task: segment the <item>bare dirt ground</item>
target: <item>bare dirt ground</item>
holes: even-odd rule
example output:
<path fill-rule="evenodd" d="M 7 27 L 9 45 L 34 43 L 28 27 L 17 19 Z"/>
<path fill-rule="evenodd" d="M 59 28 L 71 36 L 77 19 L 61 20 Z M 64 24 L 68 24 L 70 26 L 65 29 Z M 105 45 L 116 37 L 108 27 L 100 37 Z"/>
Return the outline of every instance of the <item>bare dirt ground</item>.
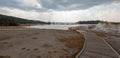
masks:
<path fill-rule="evenodd" d="M 0 30 L 0 58 L 74 58 L 76 55 L 82 48 L 84 41 L 84 37 L 79 33 L 74 32 L 76 31 L 60 30 L 51 30 L 35 29 L 7 29 L 3 28 L 1 29 Z"/>

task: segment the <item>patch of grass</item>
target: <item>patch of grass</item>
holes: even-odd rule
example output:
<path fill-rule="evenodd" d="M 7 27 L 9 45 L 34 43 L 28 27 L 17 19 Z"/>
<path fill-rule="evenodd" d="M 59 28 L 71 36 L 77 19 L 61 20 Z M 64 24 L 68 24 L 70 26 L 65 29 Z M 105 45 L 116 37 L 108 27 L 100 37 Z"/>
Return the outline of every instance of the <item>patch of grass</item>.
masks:
<path fill-rule="evenodd" d="M 106 37 L 107 34 L 104 32 L 95 32 L 95 34 L 101 37 Z"/>
<path fill-rule="evenodd" d="M 88 27 L 88 29 L 92 29 L 95 28 L 95 25 L 92 25 Z"/>
<path fill-rule="evenodd" d="M 46 44 L 45 44 L 40 47 L 44 47 L 47 48 L 52 47 L 52 45 Z"/>
<path fill-rule="evenodd" d="M 70 58 L 75 58 L 76 56 L 80 51 L 77 52 L 71 55 L 73 56 L 69 57 Z"/>
<path fill-rule="evenodd" d="M 120 35 L 114 34 L 112 36 L 120 37 Z"/>
<path fill-rule="evenodd" d="M 5 28 L 9 29 L 14 28 L 22 28 L 22 26 L 0 26 L 0 28 L 6 29 Z"/>
<path fill-rule="evenodd" d="M 9 56 L 0 56 L 0 58 L 12 58 Z"/>
<path fill-rule="evenodd" d="M 55 53 L 57 53 L 57 50 L 52 51 Z"/>
<path fill-rule="evenodd" d="M 25 50 L 27 48 L 21 48 L 21 50 Z"/>
<path fill-rule="evenodd" d="M 41 58 L 40 54 L 38 57 L 37 55 L 37 58 Z"/>
<path fill-rule="evenodd" d="M 39 39 L 37 37 L 33 37 L 32 39 Z"/>
<path fill-rule="evenodd" d="M 3 42 L 3 44 L 8 44 L 8 42 Z"/>
<path fill-rule="evenodd" d="M 75 52 L 70 56 L 65 56 L 68 58 L 75 58 L 76 55 L 80 52 L 83 47 L 84 43 L 84 36 L 78 32 L 74 30 L 70 30 L 68 31 L 74 34 L 69 36 L 66 35 L 64 36 L 65 35 L 58 37 L 58 39 L 60 42 L 64 42 L 66 47 L 70 48 L 74 48 L 78 50 Z M 68 53 L 70 53 L 69 50 L 65 49 L 62 49 Z"/>
<path fill-rule="evenodd" d="M 81 49 L 83 47 L 84 39 L 82 36 L 77 36 L 79 35 L 75 36 L 67 36 L 69 37 L 61 36 L 63 37 L 59 38 L 59 41 L 64 42 L 65 42 L 67 47 L 72 48 L 80 48 Z"/>
<path fill-rule="evenodd" d="M 39 48 L 36 48 L 32 50 L 36 51 L 39 50 L 37 49 Z"/>
<path fill-rule="evenodd" d="M 50 51 L 47 53 L 52 53 Z"/>
<path fill-rule="evenodd" d="M 38 33 L 40 32 L 36 32 L 32 34 L 37 35 L 40 34 Z"/>
<path fill-rule="evenodd" d="M 6 40 L 11 38 L 11 36 L 0 36 L 0 41 Z"/>
<path fill-rule="evenodd" d="M 107 33 L 108 36 L 111 36 L 120 37 L 120 34 L 112 33 Z"/>
<path fill-rule="evenodd" d="M 68 53 L 71 53 L 67 50 L 69 49 L 62 48 L 64 49 L 61 49 Z"/>
<path fill-rule="evenodd" d="M 12 43 L 4 42 L 0 42 L 0 49 L 4 49 L 2 50 L 7 49 L 14 46 L 15 45 L 10 44 Z"/>
<path fill-rule="evenodd" d="M 26 49 L 26 51 L 30 51 L 30 49 Z"/>

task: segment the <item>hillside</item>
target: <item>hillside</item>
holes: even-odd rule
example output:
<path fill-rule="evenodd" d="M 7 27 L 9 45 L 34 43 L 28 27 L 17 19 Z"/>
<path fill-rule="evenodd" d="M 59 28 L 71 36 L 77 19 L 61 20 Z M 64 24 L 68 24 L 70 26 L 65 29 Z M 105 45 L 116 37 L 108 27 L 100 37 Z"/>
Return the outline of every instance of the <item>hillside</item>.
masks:
<path fill-rule="evenodd" d="M 48 22 L 37 21 L 33 20 L 24 19 L 11 16 L 8 16 L 0 14 L 0 26 L 16 26 L 22 24 L 48 24 Z"/>

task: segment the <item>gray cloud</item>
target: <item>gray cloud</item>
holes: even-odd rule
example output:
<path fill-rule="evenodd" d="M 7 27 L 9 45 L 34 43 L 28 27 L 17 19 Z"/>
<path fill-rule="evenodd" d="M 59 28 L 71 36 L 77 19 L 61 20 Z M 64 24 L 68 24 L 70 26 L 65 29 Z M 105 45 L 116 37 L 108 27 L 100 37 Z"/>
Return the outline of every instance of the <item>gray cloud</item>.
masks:
<path fill-rule="evenodd" d="M 59 1 L 55 0 L 43 0 L 45 1 L 39 0 L 40 1 L 36 0 L 22 0 L 22 2 L 19 0 L 21 2 L 19 2 L 16 0 L 12 0 L 11 3 L 5 3 L 5 2 L 3 3 L 4 0 L 1 3 L 0 1 L 0 6 L 3 6 L 1 7 L 0 8 L 0 14 L 3 14 L 17 17 L 29 19 L 44 21 L 49 22 L 47 21 L 63 22 L 75 22 L 85 20 L 97 20 L 95 19 L 102 20 L 110 21 L 113 22 L 111 21 L 117 22 L 119 21 L 120 23 L 120 5 L 119 0 L 113 0 L 115 1 L 109 0 L 109 2 L 105 1 L 103 3 L 103 0 L 102 0 L 101 4 L 100 1 L 98 1 L 94 2 L 96 1 L 90 3 L 89 1 L 89 3 L 87 2 L 88 0 L 85 1 L 85 0 L 82 2 L 80 2 L 76 0 L 78 2 L 76 2 L 73 0 L 70 1 L 66 0 Z M 62 4 L 60 3 L 69 3 L 67 4 Z M 29 9 L 27 10 L 23 9 L 25 8 Z M 61 11 L 55 11 L 57 10 L 63 10 Z M 75 10 L 75 9 L 79 9 L 80 10 Z M 28 10 L 32 10 L 33 11 L 28 11 Z M 16 1 L 16 3 L 12 3 L 14 2 Z M 73 10 L 72 11 L 68 11 L 69 10 Z M 7 0 L 4 1 L 8 2 Z M 49 3 L 46 2 L 50 1 L 49 2 Z M 44 5 L 45 3 L 46 5 L 46 6 Z M 43 9 L 43 11 L 40 10 Z M 115 2 L 117 3 L 112 3 Z M 37 7 L 35 6 L 38 5 Z M 81 7 L 84 6 L 83 8 Z M 68 10 L 66 11 L 64 10 Z M 89 0 L 90 1 L 92 0 Z M 28 2 L 29 1 L 31 2 Z M 1 4 L 2 3 L 4 4 Z M 12 5 L 14 6 L 11 6 Z M 50 6 L 52 7 L 49 7 Z M 20 8 L 21 7 L 23 8 Z M 36 10 L 38 11 L 35 11 Z M 39 12 L 40 11 L 42 12 Z"/>
<path fill-rule="evenodd" d="M 1 1 L 0 2 L 0 6 L 12 7 L 16 7 L 15 8 L 19 5 L 17 5 L 18 3 L 16 1 L 12 0 L 3 0 Z"/>
<path fill-rule="evenodd" d="M 120 2 L 120 0 L 52 0 L 52 3 L 49 3 L 49 0 L 41 0 L 42 4 L 45 8 L 50 9 L 63 10 L 68 10 L 81 9 L 85 9 L 98 5 L 102 4 L 106 4 L 114 2 Z"/>
<path fill-rule="evenodd" d="M 22 1 L 22 0 L 2 0 L 2 1 L 0 1 L 0 5 L 1 7 L 8 7 L 8 8 L 17 8 L 17 9 L 22 9 L 22 10 L 36 10 L 36 11 L 46 11 L 46 9 L 45 8 L 37 8 L 37 2 L 39 3 L 37 0 L 33 0 L 33 3 L 31 4 L 29 2 L 32 0 L 26 0 L 26 1 L 25 0 Z M 35 4 L 35 2 L 36 2 L 36 5 L 33 6 L 32 4 Z M 26 5 L 24 3 L 26 3 Z M 29 3 L 29 6 L 28 6 Z M 34 2 L 34 1 L 36 1 Z M 21 1 L 21 2 L 20 2 Z"/>
<path fill-rule="evenodd" d="M 91 7 L 103 4 L 108 4 L 114 2 L 120 2 L 120 0 L 34 0 L 43 6 L 42 7 L 42 8 L 33 7 L 23 6 L 22 5 L 19 1 L 18 3 L 18 0 L 4 0 L 0 1 L 0 6 L 5 7 L 16 8 L 24 10 L 31 10 L 42 11 L 46 11 L 50 9 L 57 10 L 75 10 L 79 9 L 77 10 L 82 9 L 87 9 Z M 30 0 L 26 1 L 28 2 L 32 1 Z M 24 0 L 19 0 L 22 1 Z"/>

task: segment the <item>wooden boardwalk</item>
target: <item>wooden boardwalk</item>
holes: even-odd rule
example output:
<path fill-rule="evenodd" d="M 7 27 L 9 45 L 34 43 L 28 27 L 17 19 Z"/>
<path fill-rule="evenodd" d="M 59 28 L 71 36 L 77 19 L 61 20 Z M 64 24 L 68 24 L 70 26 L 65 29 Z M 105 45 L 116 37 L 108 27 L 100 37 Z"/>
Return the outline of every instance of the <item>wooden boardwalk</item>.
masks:
<path fill-rule="evenodd" d="M 118 54 L 117 56 L 116 54 L 106 43 L 103 39 L 102 37 L 96 36 L 96 34 L 92 32 L 84 32 L 78 31 L 84 34 L 83 35 L 86 37 L 86 43 L 85 48 L 83 52 L 79 57 L 80 58 L 118 58 Z"/>

